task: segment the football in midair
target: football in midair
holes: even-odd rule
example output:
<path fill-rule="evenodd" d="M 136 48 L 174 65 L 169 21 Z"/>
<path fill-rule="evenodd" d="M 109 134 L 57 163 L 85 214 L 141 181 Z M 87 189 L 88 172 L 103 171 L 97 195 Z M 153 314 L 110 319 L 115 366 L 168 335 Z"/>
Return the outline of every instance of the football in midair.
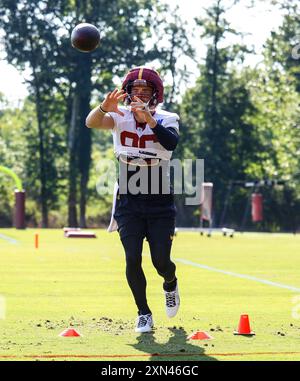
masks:
<path fill-rule="evenodd" d="M 87 23 L 79 23 L 73 30 L 71 34 L 71 43 L 73 47 L 82 52 L 91 52 L 97 48 L 100 42 L 100 33 L 98 29 L 94 25 Z"/>

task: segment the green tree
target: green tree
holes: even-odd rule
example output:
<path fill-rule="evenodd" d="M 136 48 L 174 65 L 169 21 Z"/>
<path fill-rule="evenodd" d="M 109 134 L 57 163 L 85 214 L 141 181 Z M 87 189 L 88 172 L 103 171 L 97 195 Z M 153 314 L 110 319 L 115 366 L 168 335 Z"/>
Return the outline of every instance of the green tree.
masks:
<path fill-rule="evenodd" d="M 270 36 L 266 42 L 264 52 L 264 69 L 257 70 L 255 82 L 250 82 L 253 101 L 258 109 L 258 113 L 251 121 L 259 130 L 260 141 L 263 148 L 259 155 L 260 160 L 249 167 L 249 172 L 258 176 L 272 177 L 285 180 L 285 186 L 280 189 L 273 188 L 265 191 L 268 200 L 266 204 L 267 223 L 275 229 L 283 228 L 287 230 L 295 230 L 300 224 L 299 216 L 300 212 L 299 194 L 300 190 L 300 176 L 299 172 L 300 160 L 299 150 L 300 138 L 299 122 L 300 80 L 299 60 L 300 46 L 300 20 L 299 3 L 293 0 L 277 0 L 272 2 L 279 6 L 284 14 L 282 25 L 276 31 L 272 31 Z"/>
<path fill-rule="evenodd" d="M 37 203 L 34 199 L 38 200 L 39 194 L 39 184 L 37 183 L 38 175 L 38 153 L 36 143 L 34 149 L 29 148 L 30 143 L 35 142 L 35 140 L 27 140 L 26 135 L 27 127 L 31 132 L 37 130 L 35 108 L 35 104 L 26 101 L 21 109 L 12 107 L 6 102 L 5 107 L 1 109 L 0 122 L 0 151 L 1 165 L 6 166 L 16 172 L 22 180 L 26 193 L 27 204 L 26 217 L 27 223 L 37 223 L 36 218 Z M 1 226 L 12 226 L 14 199 L 13 195 L 14 185 L 13 181 L 0 173 L 0 222 Z M 34 168 L 33 172 L 30 170 Z"/>
<path fill-rule="evenodd" d="M 268 179 L 286 182 L 284 187 L 266 188 L 262 189 L 265 195 L 265 222 L 263 226 L 267 229 L 279 230 L 281 228 L 287 230 L 295 230 L 299 224 L 300 204 L 299 192 L 300 186 L 299 181 L 300 147 L 300 133 L 299 126 L 300 118 L 299 105 L 300 97 L 296 90 L 296 79 L 281 70 L 266 66 L 256 72 L 248 82 L 247 87 L 251 94 L 251 100 L 256 109 L 256 113 L 245 117 L 247 122 L 253 126 L 257 132 L 256 148 L 258 147 L 255 160 L 248 163 L 246 170 L 247 176 L 252 179 Z"/>
<path fill-rule="evenodd" d="M 32 75 L 29 85 L 35 100 L 38 125 L 39 154 L 43 226 L 47 226 L 48 205 L 47 200 L 52 181 L 47 181 L 55 171 L 47 171 L 46 159 L 52 157 L 45 147 L 45 142 L 48 138 L 47 133 L 51 130 L 52 116 L 47 110 L 51 99 L 58 99 L 58 93 L 64 101 L 64 113 L 65 137 L 69 153 L 68 161 L 69 165 L 68 202 L 69 216 L 68 221 L 70 225 L 77 226 L 78 222 L 77 214 L 78 192 L 80 192 L 80 226 L 86 226 L 85 216 L 87 189 L 91 159 L 91 131 L 85 127 L 85 118 L 89 110 L 91 96 L 94 90 L 100 90 L 102 97 L 107 88 L 111 89 L 114 76 L 123 75 L 125 70 L 132 65 L 139 65 L 156 58 L 156 49 L 146 51 L 144 41 L 150 37 L 150 26 L 154 18 L 153 12 L 156 1 L 121 0 L 115 1 L 102 0 L 78 1 L 74 2 L 66 0 L 56 1 L 1 0 L 1 26 L 5 32 L 5 44 L 8 61 L 22 69 L 27 65 L 32 69 Z M 80 53 L 72 48 L 70 42 L 70 34 L 75 25 L 83 21 L 92 23 L 99 27 L 101 34 L 101 47 L 90 54 Z"/>
<path fill-rule="evenodd" d="M 7 60 L 21 70 L 28 66 L 31 70 L 31 75 L 28 81 L 28 87 L 36 108 L 37 129 L 35 135 L 30 137 L 36 141 L 32 146 L 33 150 L 32 155 L 37 158 L 38 167 L 37 171 L 39 180 L 39 201 L 41 206 L 42 216 L 42 227 L 48 227 L 48 212 L 56 198 L 55 193 L 56 171 L 53 157 L 60 154 L 59 148 L 56 153 L 53 136 L 55 132 L 51 130 L 52 124 L 52 113 L 51 106 L 54 95 L 55 83 L 58 69 L 55 67 L 53 57 L 58 48 L 55 36 L 58 26 L 52 25 L 46 17 L 47 11 L 47 2 L 35 0 L 33 1 L 22 0 L 18 1 L 10 0 L 0 0 L 0 27 L 4 29 L 5 34 L 4 41 L 7 58 Z"/>
<path fill-rule="evenodd" d="M 201 37 L 207 39 L 207 51 L 205 62 L 199 66 L 200 74 L 195 87 L 187 91 L 183 99 L 181 110 L 183 118 L 183 125 L 181 137 L 186 148 L 184 155 L 205 159 L 205 180 L 214 182 L 214 195 L 215 223 L 218 224 L 228 182 L 232 180 L 244 180 L 247 163 L 253 161 L 253 152 L 252 148 L 255 144 L 256 138 L 256 132 L 248 122 L 244 120 L 244 114 L 253 114 L 254 108 L 250 100 L 250 94 L 246 87 L 246 81 L 235 68 L 235 64 L 243 62 L 245 53 L 249 50 L 242 44 L 225 45 L 225 39 L 228 34 L 239 35 L 230 26 L 225 17 L 227 9 L 222 1 L 218 0 L 211 7 L 206 10 L 206 17 L 196 20 L 202 31 Z M 241 216 L 235 216 L 236 220 Z"/>
<path fill-rule="evenodd" d="M 143 41 L 149 34 L 149 29 L 151 18 L 151 12 L 153 8 L 153 2 L 149 2 L 132 0 L 128 2 L 119 0 L 114 2 L 104 1 L 91 1 L 87 2 L 77 1 L 75 16 L 69 25 L 73 27 L 80 21 L 85 21 L 101 27 L 103 35 L 101 42 L 101 48 L 90 54 L 76 52 L 72 54 L 73 59 L 68 68 L 68 79 L 72 89 L 72 107 L 69 132 L 69 149 L 70 153 L 69 168 L 69 225 L 77 226 L 76 194 L 77 190 L 78 167 L 80 175 L 80 226 L 86 226 L 85 214 L 86 206 L 87 189 L 91 159 L 91 131 L 85 127 L 85 119 L 89 111 L 92 92 L 96 89 L 101 89 L 102 96 L 107 85 L 112 86 L 112 76 L 124 74 L 124 69 L 136 64 L 143 64 L 147 58 Z M 97 78 L 94 83 L 92 77 Z M 105 8 L 105 12 L 100 11 Z"/>
<path fill-rule="evenodd" d="M 189 75 L 191 74 L 188 70 L 186 63 L 180 63 L 180 58 L 183 57 L 186 59 L 195 60 L 195 51 L 191 44 L 191 34 L 187 29 L 187 23 L 180 16 L 179 8 L 177 5 L 171 14 L 168 6 L 160 8 L 160 12 L 153 27 L 153 38 L 158 38 L 156 45 L 158 51 L 160 66 L 160 72 L 162 76 L 169 76 L 171 80 L 169 85 L 165 85 L 165 93 L 164 106 L 167 110 L 174 111 L 178 108 L 178 99 L 182 85 L 187 83 Z"/>
<path fill-rule="evenodd" d="M 264 53 L 265 57 L 265 61 L 267 65 L 272 67 L 278 70 L 274 71 L 276 76 L 279 68 L 280 68 L 291 75 L 296 79 L 295 85 L 298 92 L 300 93 L 300 67 L 299 63 L 300 59 L 300 12 L 298 7 L 294 6 L 293 8 L 293 12 L 289 12 L 284 17 L 282 24 L 277 31 L 272 31 L 270 38 L 266 41 Z"/>

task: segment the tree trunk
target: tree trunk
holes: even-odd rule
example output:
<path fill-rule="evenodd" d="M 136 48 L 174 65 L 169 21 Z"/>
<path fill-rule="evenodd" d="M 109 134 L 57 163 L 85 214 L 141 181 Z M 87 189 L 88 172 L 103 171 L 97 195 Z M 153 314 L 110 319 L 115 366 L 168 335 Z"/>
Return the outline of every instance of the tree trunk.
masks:
<path fill-rule="evenodd" d="M 45 160 L 44 134 L 43 127 L 42 96 L 41 98 L 40 85 L 38 77 L 36 70 L 36 64 L 34 55 L 32 55 L 31 63 L 33 72 L 34 83 L 35 95 L 35 101 L 36 108 L 38 129 L 39 143 L 39 167 L 40 171 L 41 191 L 40 198 L 42 213 L 42 219 L 41 224 L 42 228 L 48 228 L 48 214 L 47 191 L 47 178 Z M 32 51 L 34 51 L 32 38 L 30 40 Z"/>
<path fill-rule="evenodd" d="M 87 189 L 91 159 L 91 130 L 86 127 L 85 121 L 90 109 L 91 87 L 92 89 L 91 78 L 91 70 L 92 64 L 90 56 L 80 56 L 77 62 L 77 81 L 74 93 L 72 107 L 71 119 L 69 131 L 69 150 L 70 154 L 69 161 L 69 217 L 68 221 L 70 226 L 74 227 L 78 227 L 78 216 L 77 212 L 78 192 L 77 182 L 80 174 L 80 195 L 79 202 L 80 210 L 79 227 L 86 228 L 86 213 Z"/>
<path fill-rule="evenodd" d="M 217 8 L 217 12 L 215 20 L 215 28 L 216 28 L 214 37 L 213 50 L 213 61 L 212 68 L 213 66 L 212 83 L 211 105 L 211 127 L 213 131 L 216 129 L 216 124 L 217 102 L 216 96 L 217 92 L 217 88 L 218 66 L 218 57 L 219 53 L 218 48 L 218 44 L 220 37 L 219 27 L 220 15 L 220 1 L 218 1 Z"/>
<path fill-rule="evenodd" d="M 86 220 L 86 213 L 87 191 L 87 187 L 89 179 L 89 174 L 91 159 L 91 130 L 85 126 L 85 119 L 88 113 L 88 112 L 81 115 L 85 115 L 84 121 L 81 125 L 80 132 L 80 147 L 79 158 L 80 164 L 79 166 L 81 178 L 80 179 L 80 227 L 84 228 L 87 227 Z M 89 102 L 85 106 L 89 106 Z"/>
<path fill-rule="evenodd" d="M 69 185 L 68 208 L 68 225 L 71 227 L 78 227 L 76 203 L 77 205 L 77 184 L 78 162 L 78 157 L 77 153 L 78 149 L 78 134 L 79 114 L 79 95 L 75 92 L 72 105 L 72 110 L 70 126 L 69 131 L 68 141 L 69 151 Z"/>
<path fill-rule="evenodd" d="M 89 55 L 82 63 L 82 68 L 80 92 L 80 115 L 79 138 L 79 169 L 81 178 L 80 179 L 80 227 L 84 228 L 87 227 L 86 220 L 87 187 L 88 186 L 90 166 L 91 162 L 91 148 L 92 144 L 91 135 L 91 130 L 85 126 L 85 121 L 87 116 L 90 110 L 90 106 L 91 90 L 92 86 L 91 81 L 91 69 L 92 63 Z"/>
<path fill-rule="evenodd" d="M 42 228 L 47 228 L 48 226 L 48 214 L 47 193 L 47 184 L 46 186 L 47 177 L 45 167 L 45 158 L 44 145 L 43 141 L 44 137 L 42 125 L 42 123 L 39 117 L 38 116 L 38 120 L 39 142 L 39 146 L 40 164 L 40 168 L 41 190 L 41 198 L 42 220 Z M 39 100 L 37 100 L 36 105 L 37 110 L 40 109 Z M 38 114 L 41 111 L 37 111 Z"/>

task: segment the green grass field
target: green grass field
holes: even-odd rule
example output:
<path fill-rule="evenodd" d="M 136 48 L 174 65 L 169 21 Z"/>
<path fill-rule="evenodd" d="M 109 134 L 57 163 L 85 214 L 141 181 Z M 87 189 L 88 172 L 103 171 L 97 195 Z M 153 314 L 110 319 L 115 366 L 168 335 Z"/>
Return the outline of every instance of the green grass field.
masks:
<path fill-rule="evenodd" d="M 300 236 L 288 235 L 248 234 L 236 234 L 234 239 L 215 234 L 210 238 L 189 232 L 179 233 L 174 239 L 172 257 L 176 263 L 181 299 L 181 305 L 178 315 L 172 319 L 166 318 L 161 280 L 152 265 L 146 241 L 144 245 L 143 266 L 148 282 L 148 301 L 153 313 L 155 328 L 154 333 L 139 335 L 134 332 L 136 309 L 125 276 L 125 263 L 122 247 L 116 232 L 110 234 L 103 230 L 96 230 L 97 239 L 65 239 L 62 230 L 35 230 L 17 231 L 13 229 L 0 229 L 0 293 L 2 302 L 6 307 L 2 312 L 0 322 L 0 360 L 15 360 L 135 360 L 196 360 L 200 361 L 233 360 L 300 360 L 300 321 L 297 317 L 300 312 L 300 278 Z M 250 318 L 251 327 L 257 334 L 252 337 L 234 336 L 233 332 L 238 326 L 239 318 L 242 313 L 247 313 Z M 205 331 L 214 337 L 212 341 L 187 340 L 188 335 L 198 330 Z M 78 338 L 59 337 L 59 333 L 69 326 L 76 328 L 83 336 Z M 258 278 L 250 279 L 217 272 L 215 269 Z M 263 283 L 258 280 L 264 280 L 297 288 L 291 289 Z M 34 233 L 39 233 L 40 248 L 34 249 Z M 196 264 L 208 266 L 210 268 L 199 268 Z M 8 241 L 8 237 L 18 242 Z"/>

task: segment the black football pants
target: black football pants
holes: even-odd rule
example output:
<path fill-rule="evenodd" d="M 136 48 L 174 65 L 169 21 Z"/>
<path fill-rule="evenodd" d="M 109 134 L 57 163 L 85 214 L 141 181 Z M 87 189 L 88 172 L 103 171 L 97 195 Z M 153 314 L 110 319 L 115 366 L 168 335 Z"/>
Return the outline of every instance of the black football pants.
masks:
<path fill-rule="evenodd" d="M 146 200 L 126 195 L 120 195 L 117 200 L 115 212 L 114 216 L 118 224 L 118 231 L 125 251 L 126 259 L 126 276 L 138 309 L 138 314 L 144 314 L 151 313 L 150 309 L 147 303 L 146 292 L 146 279 L 142 267 L 142 258 L 143 242 L 145 237 L 149 244 L 152 263 L 160 276 L 165 280 L 164 284 L 174 281 L 176 267 L 170 258 L 171 249 L 175 228 L 175 218 L 176 210 L 174 204 L 173 195 L 167 195 L 154 199 Z"/>

